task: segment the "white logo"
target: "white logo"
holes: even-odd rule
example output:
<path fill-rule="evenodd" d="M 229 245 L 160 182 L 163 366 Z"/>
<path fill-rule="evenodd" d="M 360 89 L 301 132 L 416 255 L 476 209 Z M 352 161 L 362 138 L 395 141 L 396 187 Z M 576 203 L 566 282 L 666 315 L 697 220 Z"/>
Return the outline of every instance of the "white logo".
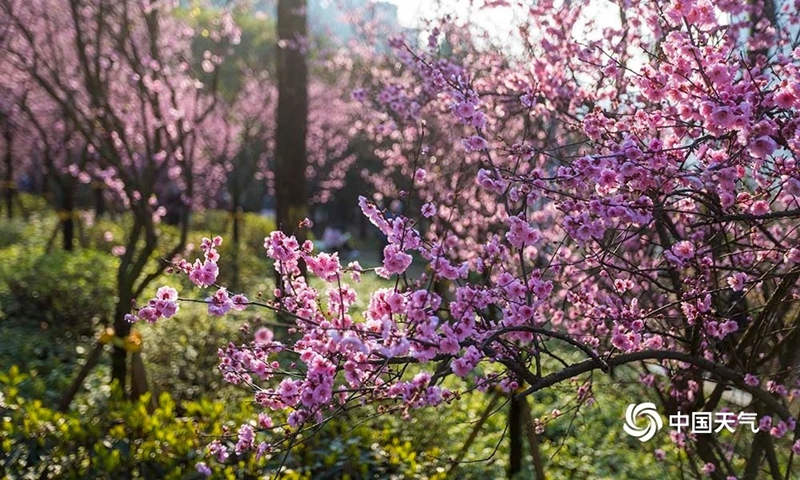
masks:
<path fill-rule="evenodd" d="M 657 411 L 656 406 L 651 402 L 636 404 L 629 404 L 626 411 L 623 429 L 627 434 L 639 439 L 642 443 L 651 439 L 663 426 L 663 422 L 661 417 Z M 636 422 L 637 418 L 641 416 L 646 417 L 649 423 L 644 427 L 639 427 Z"/>

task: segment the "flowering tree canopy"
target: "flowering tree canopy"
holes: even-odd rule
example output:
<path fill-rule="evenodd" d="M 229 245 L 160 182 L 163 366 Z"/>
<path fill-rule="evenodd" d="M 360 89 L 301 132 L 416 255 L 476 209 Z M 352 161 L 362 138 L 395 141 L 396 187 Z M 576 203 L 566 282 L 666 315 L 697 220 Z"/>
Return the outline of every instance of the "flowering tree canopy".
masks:
<path fill-rule="evenodd" d="M 29 98 L 38 102 L 27 111 L 31 120 L 47 140 L 43 142 L 45 154 L 54 169 L 75 167 L 84 175 L 92 175 L 109 187 L 115 197 L 133 215 L 133 225 L 125 241 L 117 277 L 118 302 L 114 326 L 118 337 L 127 337 L 129 326 L 124 317 L 132 302 L 167 266 L 161 263 L 150 271 L 149 261 L 161 238 L 157 225 L 171 207 L 175 212 L 182 232 L 166 254 L 169 259 L 183 251 L 194 193 L 195 171 L 202 159 L 197 150 L 197 127 L 213 108 L 216 100 L 213 78 L 207 86 L 192 69 L 188 46 L 194 32 L 170 13 L 173 7 L 168 2 L 84 0 L 56 1 L 43 0 L 29 1 L 5 0 L 0 3 L 5 31 L 4 55 L 14 74 L 22 78 L 31 91 Z M 232 22 L 221 22 L 214 35 L 221 55 L 230 44 L 238 43 L 238 31 Z M 123 384 L 126 377 L 126 351 L 118 345 L 114 350 L 113 377 Z M 55 164 L 52 152 L 61 152 L 67 163 Z M 60 143 L 60 148 L 53 148 L 52 142 Z M 42 121 L 55 116 L 58 121 Z"/>

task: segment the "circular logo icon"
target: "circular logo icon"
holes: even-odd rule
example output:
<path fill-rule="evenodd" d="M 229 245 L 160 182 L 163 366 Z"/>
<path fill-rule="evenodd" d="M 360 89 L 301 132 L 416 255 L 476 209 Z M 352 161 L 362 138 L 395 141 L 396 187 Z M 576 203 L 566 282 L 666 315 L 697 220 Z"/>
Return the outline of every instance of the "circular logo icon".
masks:
<path fill-rule="evenodd" d="M 655 405 L 651 402 L 636 404 L 629 404 L 626 410 L 625 419 L 625 423 L 623 429 L 627 434 L 636 438 L 643 442 L 650 440 L 663 426 L 662 419 L 657 410 Z M 647 425 L 642 427 L 637 424 L 637 418 L 642 417 L 647 418 Z"/>

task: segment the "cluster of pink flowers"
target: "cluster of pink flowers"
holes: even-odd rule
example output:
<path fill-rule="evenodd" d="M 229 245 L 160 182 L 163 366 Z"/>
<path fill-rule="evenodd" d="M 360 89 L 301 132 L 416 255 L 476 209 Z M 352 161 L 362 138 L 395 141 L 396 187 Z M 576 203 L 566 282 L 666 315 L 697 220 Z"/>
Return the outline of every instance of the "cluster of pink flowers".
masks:
<path fill-rule="evenodd" d="M 178 293 L 176 289 L 164 286 L 158 289 L 154 298 L 149 301 L 147 305 L 140 308 L 134 313 L 126 314 L 126 319 L 129 323 L 133 323 L 141 319 L 154 324 L 159 318 L 170 318 L 176 314 L 179 310 L 178 299 Z"/>
<path fill-rule="evenodd" d="M 217 262 L 221 259 L 217 249 L 222 243 L 222 238 L 217 236 L 212 239 L 202 238 L 200 247 L 204 254 L 204 260 L 197 259 L 193 264 L 183 259 L 175 263 L 175 268 L 187 275 L 191 282 L 200 287 L 209 287 L 216 282 L 219 270 Z M 161 318 L 170 318 L 176 314 L 179 308 L 177 290 L 171 287 L 163 286 L 157 290 L 155 298 L 151 299 L 146 306 L 140 308 L 134 312 L 126 315 L 126 319 L 131 323 L 141 319 L 154 323 Z M 244 294 L 229 295 L 228 290 L 224 287 L 219 287 L 215 293 L 206 299 L 209 314 L 222 316 L 232 309 L 238 311 L 244 310 L 251 303 Z"/>
<path fill-rule="evenodd" d="M 217 263 L 220 257 L 217 249 L 222 243 L 222 239 L 219 235 L 211 239 L 203 238 L 201 242 L 201 249 L 204 254 L 204 260 L 196 259 L 193 264 L 181 263 L 179 266 L 183 271 L 188 273 L 189 279 L 196 285 L 200 287 L 207 287 L 212 285 L 216 282 L 219 270 Z"/>
<path fill-rule="evenodd" d="M 232 309 L 238 311 L 244 310 L 250 302 L 245 295 L 241 294 L 230 295 L 225 287 L 220 287 L 214 294 L 206 299 L 208 306 L 208 313 L 217 316 L 222 316 Z"/>

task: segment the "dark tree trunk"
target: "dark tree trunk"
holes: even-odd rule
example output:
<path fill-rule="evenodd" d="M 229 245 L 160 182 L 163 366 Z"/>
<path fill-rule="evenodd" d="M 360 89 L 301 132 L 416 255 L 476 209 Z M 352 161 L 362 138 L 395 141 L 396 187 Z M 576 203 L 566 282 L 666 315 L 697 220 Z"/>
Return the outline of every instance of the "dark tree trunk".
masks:
<path fill-rule="evenodd" d="M 307 163 L 306 154 L 306 139 L 308 104 L 307 81 L 308 74 L 305 56 L 305 48 L 307 28 L 306 23 L 306 0 L 279 0 L 277 27 L 279 45 L 277 57 L 278 89 L 275 178 L 276 210 L 276 226 L 289 234 L 295 234 L 302 242 L 302 234 L 298 228 L 298 224 L 307 214 L 306 182 L 305 173 Z"/>
<path fill-rule="evenodd" d="M 125 315 L 129 313 L 132 294 L 124 285 L 118 285 L 119 290 L 119 300 L 115 309 L 114 326 L 113 324 L 116 339 L 123 339 L 129 335 L 131 327 L 129 323 L 125 320 Z M 112 370 L 111 368 L 112 379 L 117 381 L 122 392 L 125 392 L 127 376 L 127 351 L 122 347 L 114 344 L 112 352 Z"/>
<path fill-rule="evenodd" d="M 125 349 L 115 345 L 112 351 L 112 381 L 116 381 L 121 392 L 124 392 L 126 387 L 127 365 L 126 366 L 127 358 L 127 353 Z"/>
<path fill-rule="evenodd" d="M 523 436 L 522 399 L 516 398 L 512 395 L 509 407 L 508 423 L 509 425 L 509 453 L 508 478 L 512 478 L 521 472 L 523 452 Z"/>
<path fill-rule="evenodd" d="M 6 214 L 8 219 L 13 218 L 13 211 L 14 191 L 15 187 L 14 182 L 12 139 L 11 127 L 7 126 L 4 130 L 4 135 L 6 150 L 4 156 L 5 168 L 4 189 L 6 208 Z"/>
<path fill-rule="evenodd" d="M 95 211 L 95 218 L 99 218 L 103 216 L 106 210 L 103 189 L 102 185 L 94 185 L 93 190 L 94 195 Z"/>
<path fill-rule="evenodd" d="M 74 190 L 70 187 L 63 188 L 62 213 L 62 226 L 63 248 L 66 251 L 71 251 L 74 249 L 75 223 L 74 219 L 75 215 L 74 194 Z"/>
<path fill-rule="evenodd" d="M 145 365 L 142 359 L 141 352 L 134 352 L 131 356 L 131 373 L 130 377 L 131 385 L 131 398 L 136 400 L 149 391 Z M 151 411 L 155 405 L 155 399 L 151 396 L 148 407 Z"/>
<path fill-rule="evenodd" d="M 521 399 L 521 406 L 522 418 L 524 425 L 525 431 L 527 438 L 532 462 L 536 480 L 545 480 L 544 464 L 541 455 L 539 444 L 539 439 L 535 429 L 529 405 L 526 399 Z"/>
<path fill-rule="evenodd" d="M 239 288 L 240 254 L 241 235 L 240 231 L 241 227 L 241 218 L 242 214 L 238 195 L 233 199 L 231 212 L 232 218 L 232 261 L 232 288 L 237 292 Z"/>

